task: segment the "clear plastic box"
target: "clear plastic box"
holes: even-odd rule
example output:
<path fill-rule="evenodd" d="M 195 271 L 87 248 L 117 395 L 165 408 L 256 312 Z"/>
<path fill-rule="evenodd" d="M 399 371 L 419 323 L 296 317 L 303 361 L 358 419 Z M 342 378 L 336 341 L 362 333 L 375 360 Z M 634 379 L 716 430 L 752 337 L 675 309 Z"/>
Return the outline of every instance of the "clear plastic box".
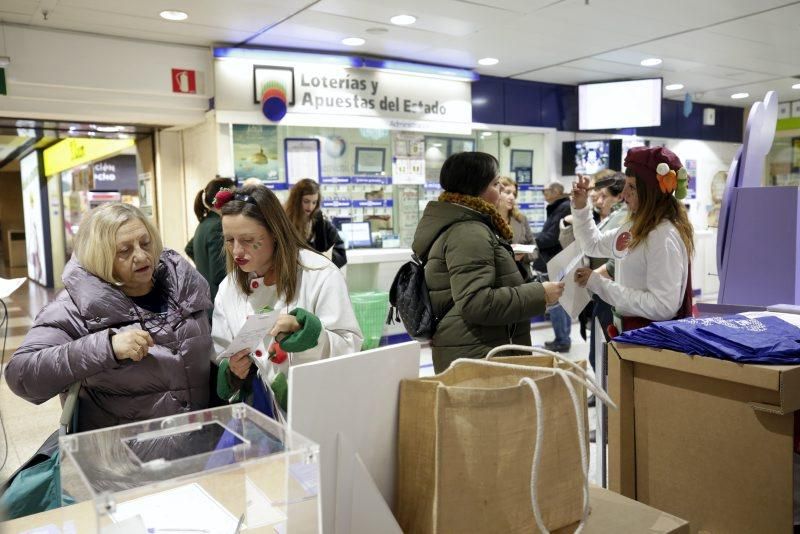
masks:
<path fill-rule="evenodd" d="M 154 534 L 171 532 L 225 534 L 237 532 L 308 533 L 320 531 L 319 472 L 319 446 L 246 405 L 232 405 L 61 437 L 62 504 L 92 500 L 96 511 L 98 532 L 111 532 L 127 519 L 130 531 Z"/>

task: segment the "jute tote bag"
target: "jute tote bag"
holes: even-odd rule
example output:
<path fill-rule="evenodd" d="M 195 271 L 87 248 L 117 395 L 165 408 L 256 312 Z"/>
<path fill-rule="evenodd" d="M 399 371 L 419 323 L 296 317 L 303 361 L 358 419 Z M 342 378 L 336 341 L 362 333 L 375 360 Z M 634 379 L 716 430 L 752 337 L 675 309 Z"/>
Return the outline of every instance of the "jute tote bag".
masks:
<path fill-rule="evenodd" d="M 433 377 L 401 381 L 399 420 L 397 518 L 404 532 L 425 534 L 466 533 L 520 533 L 547 532 L 584 520 L 588 512 L 588 451 L 586 419 L 585 387 L 590 388 L 601 401 L 611 402 L 602 390 L 594 384 L 581 367 L 547 351 L 543 356 L 518 356 L 482 360 L 458 359 L 444 372 Z M 532 348 L 508 345 L 495 349 L 531 352 Z"/>

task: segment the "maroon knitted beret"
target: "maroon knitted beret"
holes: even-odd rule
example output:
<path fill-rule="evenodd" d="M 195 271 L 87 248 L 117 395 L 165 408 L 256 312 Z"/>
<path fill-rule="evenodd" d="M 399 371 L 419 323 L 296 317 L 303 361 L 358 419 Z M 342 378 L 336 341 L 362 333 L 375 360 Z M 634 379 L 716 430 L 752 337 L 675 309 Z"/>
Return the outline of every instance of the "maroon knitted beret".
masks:
<path fill-rule="evenodd" d="M 656 170 L 659 163 L 665 163 L 669 168 L 677 173 L 683 166 L 678 156 L 668 149 L 664 147 L 634 147 L 629 150 L 625 158 L 624 165 L 625 167 L 634 171 L 635 175 L 650 182 L 656 187 L 659 187 Z"/>

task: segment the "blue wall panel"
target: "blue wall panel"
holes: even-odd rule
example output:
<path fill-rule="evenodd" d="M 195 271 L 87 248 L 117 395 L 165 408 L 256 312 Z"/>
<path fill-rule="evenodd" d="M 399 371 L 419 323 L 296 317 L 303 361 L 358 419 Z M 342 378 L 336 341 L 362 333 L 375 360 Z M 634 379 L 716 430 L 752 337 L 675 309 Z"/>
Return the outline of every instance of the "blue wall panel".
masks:
<path fill-rule="evenodd" d="M 562 131 L 578 131 L 577 87 L 574 86 L 483 76 L 473 84 L 473 122 L 555 128 Z M 662 121 L 659 127 L 618 130 L 605 130 L 599 133 L 638 135 L 646 137 L 657 137 L 742 142 L 744 109 L 734 107 L 696 104 L 689 117 L 683 117 L 683 102 L 675 100 L 662 100 Z M 702 122 L 703 110 L 706 106 L 716 109 L 716 122 L 714 126 L 704 126 Z"/>

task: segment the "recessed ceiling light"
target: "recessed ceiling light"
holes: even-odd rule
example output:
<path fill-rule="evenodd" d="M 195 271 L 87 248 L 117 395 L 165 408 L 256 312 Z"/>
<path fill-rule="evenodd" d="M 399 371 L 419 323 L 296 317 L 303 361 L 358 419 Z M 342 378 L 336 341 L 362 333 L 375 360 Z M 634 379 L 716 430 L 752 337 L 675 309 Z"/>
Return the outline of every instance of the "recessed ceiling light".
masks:
<path fill-rule="evenodd" d="M 646 58 L 639 63 L 643 66 L 650 67 L 660 65 L 663 61 L 659 58 Z"/>
<path fill-rule="evenodd" d="M 390 22 L 396 25 L 410 25 L 415 23 L 417 19 L 413 15 L 402 14 L 391 17 Z"/>
<path fill-rule="evenodd" d="M 188 19 L 188 14 L 182 11 L 172 10 L 167 10 L 160 12 L 160 17 L 167 20 L 174 21 L 182 21 Z"/>
<path fill-rule="evenodd" d="M 487 66 L 495 65 L 499 63 L 499 60 L 497 58 L 487 57 L 478 60 L 478 64 L 482 65 Z"/>
<path fill-rule="evenodd" d="M 742 99 L 747 98 L 750 96 L 749 93 L 743 92 L 739 93 L 736 93 L 731 95 L 731 98 L 734 99 Z"/>
<path fill-rule="evenodd" d="M 674 83 L 676 84 L 670 84 L 665 86 L 665 90 L 673 91 L 683 89 L 685 85 L 678 83 Z"/>
<path fill-rule="evenodd" d="M 356 37 L 349 37 L 342 40 L 341 43 L 348 46 L 359 46 L 364 45 L 366 41 L 364 39 Z"/>
<path fill-rule="evenodd" d="M 800 83 L 796 83 L 798 84 L 791 85 L 792 89 L 800 89 Z"/>

